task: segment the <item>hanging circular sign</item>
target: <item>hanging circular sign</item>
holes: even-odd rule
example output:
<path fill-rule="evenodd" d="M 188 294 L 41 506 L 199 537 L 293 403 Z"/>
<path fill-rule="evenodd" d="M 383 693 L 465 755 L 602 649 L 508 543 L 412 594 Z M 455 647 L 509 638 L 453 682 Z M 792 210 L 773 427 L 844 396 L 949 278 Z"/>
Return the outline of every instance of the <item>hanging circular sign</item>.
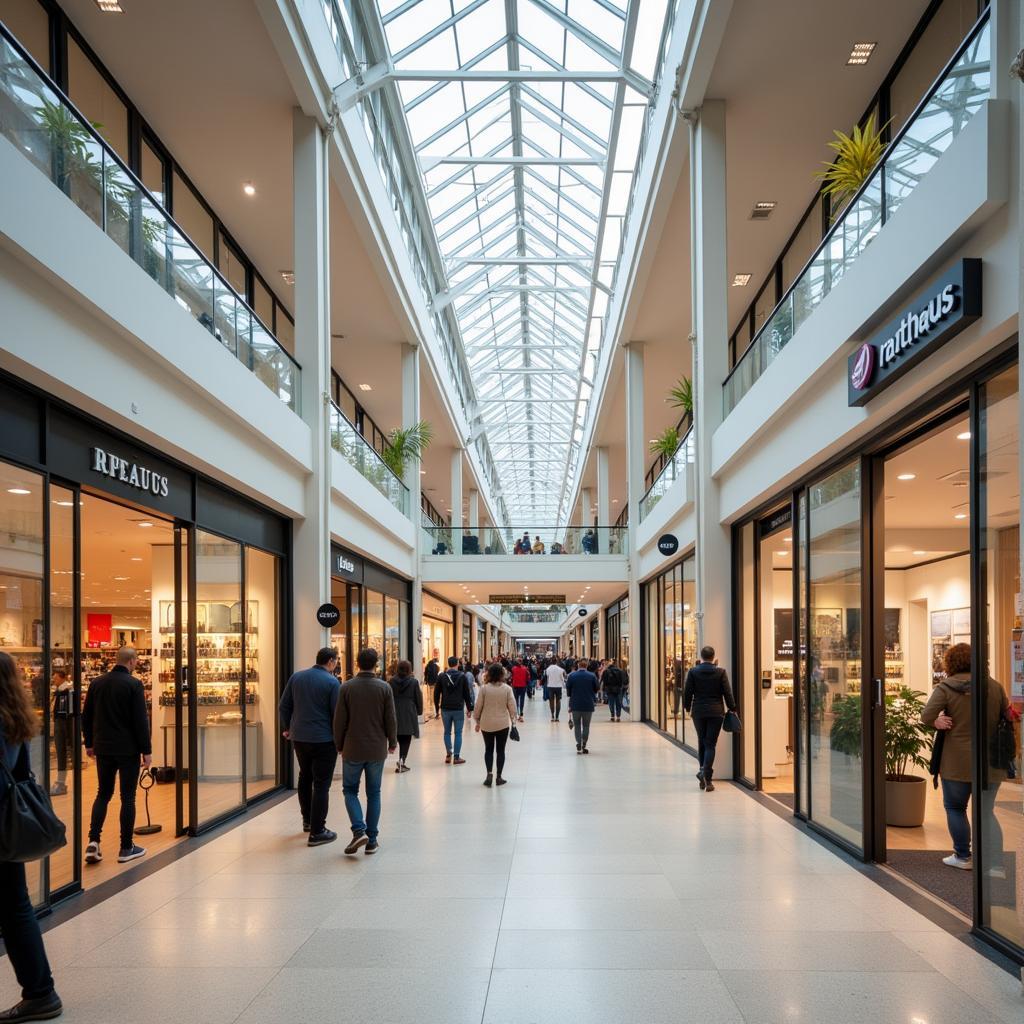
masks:
<path fill-rule="evenodd" d="M 316 614 L 319 625 L 325 628 L 332 628 L 340 622 L 341 617 L 341 613 L 338 607 L 330 603 L 325 603 L 319 607 Z"/>
<path fill-rule="evenodd" d="M 668 556 L 675 554 L 678 550 L 679 544 L 677 537 L 671 534 L 664 534 L 659 539 L 657 543 L 658 549 L 661 554 Z"/>

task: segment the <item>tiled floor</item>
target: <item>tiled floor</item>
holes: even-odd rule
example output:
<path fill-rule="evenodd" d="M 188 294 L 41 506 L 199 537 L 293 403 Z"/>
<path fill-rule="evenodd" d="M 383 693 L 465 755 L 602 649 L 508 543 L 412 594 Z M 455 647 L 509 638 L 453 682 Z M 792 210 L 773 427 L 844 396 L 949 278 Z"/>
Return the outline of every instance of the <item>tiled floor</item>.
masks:
<path fill-rule="evenodd" d="M 589 757 L 577 757 L 566 724 L 550 725 L 540 707 L 530 706 L 521 744 L 510 744 L 507 787 L 484 790 L 480 738 L 467 738 L 465 767 L 444 766 L 438 725 L 430 723 L 411 754 L 412 773 L 385 773 L 382 849 L 377 857 L 344 858 L 340 844 L 307 850 L 294 802 L 282 803 L 45 935 L 69 1023 L 322 1024 L 326 1021 L 435 1024 L 652 1024 L 687 1021 L 785 1024 L 1021 1024 L 1024 1014 L 1020 983 L 727 783 L 708 797 L 697 790 L 691 758 L 643 726 L 596 724 Z M 18 996 L 7 964 L 0 966 L 0 1004 Z M 336 787 L 330 822 L 343 831 L 343 807 Z"/>

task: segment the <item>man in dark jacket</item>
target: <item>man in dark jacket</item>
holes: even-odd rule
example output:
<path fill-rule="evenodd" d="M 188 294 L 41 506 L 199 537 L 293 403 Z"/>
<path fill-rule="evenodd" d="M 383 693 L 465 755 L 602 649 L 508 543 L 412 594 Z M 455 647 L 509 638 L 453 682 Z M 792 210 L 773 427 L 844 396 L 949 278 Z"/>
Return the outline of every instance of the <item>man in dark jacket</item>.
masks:
<path fill-rule="evenodd" d="M 380 791 L 386 756 L 397 748 L 397 722 L 392 688 L 374 673 L 379 658 L 375 649 L 363 649 L 357 655 L 358 674 L 341 686 L 334 719 L 334 741 L 343 761 L 343 792 L 354 838 L 345 849 L 345 854 L 354 854 L 364 845 L 366 855 L 378 852 L 378 829 L 381 811 Z M 365 773 L 367 805 L 365 820 L 359 798 L 360 783 Z"/>
<path fill-rule="evenodd" d="M 434 686 L 434 697 L 435 717 L 442 716 L 444 742 L 446 750 L 445 764 L 463 765 L 466 761 L 460 757 L 466 713 L 472 713 L 474 702 L 474 695 L 467 676 L 458 666 L 458 659 L 453 656 L 448 658 L 448 668 L 438 676 Z M 452 738 L 454 731 L 454 745 Z"/>
<path fill-rule="evenodd" d="M 601 676 L 601 685 L 606 695 L 612 722 L 620 722 L 623 704 L 623 695 L 628 686 L 629 680 L 626 670 L 618 667 L 612 658 Z"/>
<path fill-rule="evenodd" d="M 133 675 L 137 660 L 136 650 L 123 646 L 117 653 L 116 665 L 111 671 L 92 680 L 87 691 L 82 717 L 83 737 L 87 754 L 96 760 L 98 793 L 93 804 L 85 863 L 99 863 L 102 859 L 100 841 L 109 803 L 114 793 L 115 781 L 119 779 L 120 797 L 120 843 L 118 862 L 123 863 L 143 857 L 147 851 L 134 843 L 135 799 L 141 765 L 148 769 L 152 763 L 151 734 L 143 683 Z"/>
<path fill-rule="evenodd" d="M 317 653 L 315 666 L 292 674 L 278 702 L 283 737 L 291 741 L 299 766 L 297 787 L 304 832 L 309 833 L 308 846 L 319 846 L 335 841 L 338 835 L 326 827 L 330 789 L 338 754 L 333 735 L 333 724 L 340 686 L 334 673 L 338 662 L 337 650 L 323 647 Z"/>
<path fill-rule="evenodd" d="M 717 741 L 722 729 L 726 709 L 735 712 L 736 705 L 727 673 L 715 663 L 715 649 L 705 645 L 700 652 L 700 661 L 687 673 L 684 689 L 684 710 L 691 714 L 698 741 L 698 752 L 699 770 L 697 776 L 701 789 L 711 793 L 714 789 L 712 780 Z"/>
<path fill-rule="evenodd" d="M 573 721 L 578 754 L 589 754 L 588 743 L 591 720 L 596 704 L 596 697 L 599 686 L 596 675 L 589 670 L 587 660 L 579 660 L 577 664 L 576 670 L 570 673 L 566 680 L 565 688 L 569 703 L 570 716 Z"/>

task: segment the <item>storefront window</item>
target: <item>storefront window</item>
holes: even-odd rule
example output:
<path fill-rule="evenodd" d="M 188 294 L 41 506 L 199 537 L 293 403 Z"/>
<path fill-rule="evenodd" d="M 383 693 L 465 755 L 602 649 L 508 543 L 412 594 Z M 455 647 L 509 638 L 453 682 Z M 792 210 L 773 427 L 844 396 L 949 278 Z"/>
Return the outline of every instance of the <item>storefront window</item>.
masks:
<path fill-rule="evenodd" d="M 343 679 L 351 677 L 351 648 L 348 632 L 348 595 L 349 587 L 344 581 L 332 579 L 332 602 L 341 612 L 339 621 L 332 631 L 331 638 L 331 645 L 338 651 L 339 659 L 338 673 Z"/>
<path fill-rule="evenodd" d="M 246 612 L 247 646 L 245 692 L 245 713 L 247 745 L 247 779 L 246 795 L 249 800 L 277 785 L 278 744 L 277 711 L 277 681 L 280 675 L 277 645 L 279 559 L 271 554 L 252 548 L 246 548 Z"/>
<path fill-rule="evenodd" d="M 398 599 L 385 596 L 385 636 L 384 661 L 386 673 L 385 678 L 390 678 L 397 673 L 397 663 L 403 656 L 401 642 L 401 603 Z"/>
<path fill-rule="evenodd" d="M 383 676 L 387 668 L 384 660 L 386 652 L 384 638 L 384 596 L 378 592 L 367 590 L 365 594 L 366 608 L 366 647 L 374 649 L 379 655 L 377 673 Z"/>
<path fill-rule="evenodd" d="M 798 667 L 799 679 L 797 693 L 796 757 L 799 775 L 798 796 L 798 811 L 805 817 L 809 816 L 809 761 L 807 744 L 810 715 L 807 646 L 807 618 L 803 611 L 808 570 L 808 559 L 807 496 L 803 492 L 798 499 L 798 535 L 797 580 L 798 610 L 795 616 L 799 638 L 798 655 Z"/>
<path fill-rule="evenodd" d="M 740 572 L 738 593 L 740 642 L 738 687 L 741 713 L 748 726 L 741 732 L 742 750 L 740 776 L 752 785 L 756 784 L 756 724 L 757 682 L 755 614 L 756 604 L 756 574 L 754 544 L 755 522 L 750 522 L 741 527 L 739 541 L 739 556 Z"/>
<path fill-rule="evenodd" d="M 809 536 L 808 679 L 810 715 L 810 817 L 855 847 L 862 848 L 863 808 L 862 769 L 863 752 L 860 629 L 861 589 L 861 496 L 860 465 L 855 462 L 809 488 Z"/>
<path fill-rule="evenodd" d="M 982 924 L 1020 947 L 1024 947 L 1024 843 L 1024 790 L 1019 769 L 1022 764 L 1021 723 L 1007 723 L 1007 708 L 1024 711 L 1024 623 L 1020 569 L 1020 528 L 1019 511 L 1020 477 L 1018 368 L 1014 367 L 983 385 L 979 406 L 980 548 L 978 556 L 985 596 L 979 623 L 981 656 L 975 659 L 988 683 L 976 698 L 975 707 L 981 710 L 982 729 L 974 737 L 982 745 L 981 776 L 975 783 L 975 792 L 980 794 L 981 835 L 975 845 L 975 868 L 982 885 Z"/>

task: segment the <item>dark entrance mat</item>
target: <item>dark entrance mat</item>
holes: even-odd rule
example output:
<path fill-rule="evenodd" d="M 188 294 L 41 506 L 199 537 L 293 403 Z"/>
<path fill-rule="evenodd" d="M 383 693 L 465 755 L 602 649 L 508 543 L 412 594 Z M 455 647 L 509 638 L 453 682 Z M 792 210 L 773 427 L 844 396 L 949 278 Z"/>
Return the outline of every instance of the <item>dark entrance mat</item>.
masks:
<path fill-rule="evenodd" d="M 950 854 L 952 850 L 940 850 L 928 851 L 889 849 L 887 855 L 888 866 L 902 874 L 936 897 L 948 903 L 969 919 L 973 915 L 972 872 L 948 867 L 942 863 L 942 858 Z"/>

